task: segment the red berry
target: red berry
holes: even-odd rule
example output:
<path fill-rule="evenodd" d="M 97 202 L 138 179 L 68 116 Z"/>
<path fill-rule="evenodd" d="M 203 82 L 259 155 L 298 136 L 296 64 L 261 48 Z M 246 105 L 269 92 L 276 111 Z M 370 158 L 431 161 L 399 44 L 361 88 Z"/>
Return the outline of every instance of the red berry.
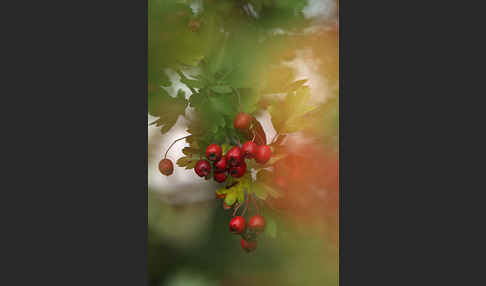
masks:
<path fill-rule="evenodd" d="M 264 231 L 265 225 L 265 221 L 264 217 L 259 215 L 254 215 L 256 216 L 251 217 L 248 223 L 248 227 L 253 231 L 258 234 Z"/>
<path fill-rule="evenodd" d="M 234 127 L 237 129 L 244 130 L 249 128 L 252 120 L 252 116 L 247 113 L 241 112 L 239 112 L 234 119 Z"/>
<path fill-rule="evenodd" d="M 208 161 L 201 159 L 196 164 L 194 169 L 197 175 L 201 177 L 207 176 L 210 174 L 211 168 L 210 164 Z"/>
<path fill-rule="evenodd" d="M 248 141 L 244 143 L 241 149 L 244 157 L 249 159 L 254 157 L 256 153 L 258 147 L 257 144 L 252 141 Z"/>
<path fill-rule="evenodd" d="M 246 252 L 250 252 L 256 249 L 257 247 L 257 242 L 256 240 L 250 241 L 244 240 L 246 239 L 241 238 L 240 241 L 241 246 Z"/>
<path fill-rule="evenodd" d="M 246 227 L 246 223 L 245 219 L 241 216 L 237 216 L 232 218 L 229 224 L 230 231 L 235 234 L 239 234 L 243 232 L 244 231 Z"/>
<path fill-rule="evenodd" d="M 256 162 L 260 163 L 261 164 L 265 164 L 270 158 L 272 154 L 272 152 L 269 146 L 265 145 L 259 145 L 256 151 L 255 158 Z"/>
<path fill-rule="evenodd" d="M 239 178 L 243 176 L 245 174 L 246 170 L 246 163 L 243 161 L 241 161 L 239 165 L 232 167 L 231 167 L 229 171 L 232 177 Z"/>
<path fill-rule="evenodd" d="M 230 166 L 235 166 L 239 164 L 243 159 L 243 155 L 241 150 L 240 147 L 236 146 L 235 146 L 231 148 L 226 155 L 228 162 Z"/>
<path fill-rule="evenodd" d="M 227 176 L 226 172 L 215 172 L 214 175 L 214 180 L 220 183 L 224 182 L 226 180 Z"/>
<path fill-rule="evenodd" d="M 212 144 L 208 146 L 206 150 L 206 157 L 211 161 L 217 161 L 221 158 L 222 154 L 222 150 L 220 146 L 216 144 Z"/>
<path fill-rule="evenodd" d="M 159 171 L 163 174 L 167 176 L 171 175 L 173 172 L 173 164 L 171 160 L 169 159 L 164 159 L 159 162 Z"/>
<path fill-rule="evenodd" d="M 224 156 L 222 158 L 215 163 L 214 162 L 215 171 L 223 171 L 227 169 L 227 158 L 228 157 Z"/>

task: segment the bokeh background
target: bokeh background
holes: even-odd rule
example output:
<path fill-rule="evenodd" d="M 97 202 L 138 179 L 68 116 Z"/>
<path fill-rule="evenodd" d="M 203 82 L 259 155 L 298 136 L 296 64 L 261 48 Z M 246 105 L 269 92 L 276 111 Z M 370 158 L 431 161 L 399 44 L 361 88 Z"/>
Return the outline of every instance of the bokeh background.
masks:
<path fill-rule="evenodd" d="M 234 285 L 338 285 L 339 260 L 338 229 L 339 198 L 338 187 L 338 99 L 339 89 L 338 2 L 333 0 L 251 0 L 219 0 L 203 1 L 149 0 L 149 96 L 161 89 L 174 99 L 181 89 L 188 98 L 191 92 L 170 67 L 182 64 L 189 66 L 210 54 L 218 47 L 213 28 L 223 23 L 234 29 L 241 26 L 241 40 L 231 49 L 233 62 L 244 67 L 246 73 L 239 75 L 276 83 L 306 79 L 310 90 L 309 104 L 321 105 L 319 114 L 309 119 L 303 131 L 287 136 L 288 156 L 278 167 L 285 175 L 285 197 L 268 202 L 268 210 L 275 219 L 275 236 L 262 235 L 258 242 L 258 249 L 250 254 L 241 250 L 239 236 L 231 235 L 227 229 L 231 214 L 221 208 L 221 201 L 215 199 L 215 191 L 220 187 L 217 183 L 200 179 L 193 171 L 175 166 L 173 176 L 163 176 L 158 169 L 158 163 L 171 143 L 176 139 L 189 134 L 186 130 L 189 122 L 195 117 L 189 106 L 171 116 L 150 111 L 158 109 L 160 102 L 149 101 L 148 130 L 149 143 L 148 178 L 148 223 L 149 285 L 159 286 Z M 255 114 L 270 141 L 276 133 L 269 112 L 262 110 Z M 172 146 L 167 157 L 175 161 L 183 155 L 182 148 L 189 145 L 182 139 Z M 157 84 L 162 72 L 168 75 L 172 86 L 166 87 Z M 268 39 L 262 51 L 250 43 L 257 43 L 261 37 Z M 272 71 L 264 68 L 269 59 L 279 64 Z"/>

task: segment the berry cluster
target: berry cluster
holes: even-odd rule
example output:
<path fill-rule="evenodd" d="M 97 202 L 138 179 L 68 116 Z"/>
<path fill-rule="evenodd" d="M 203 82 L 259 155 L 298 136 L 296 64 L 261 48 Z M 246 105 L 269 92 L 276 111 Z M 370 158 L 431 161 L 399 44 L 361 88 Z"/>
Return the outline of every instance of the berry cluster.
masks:
<path fill-rule="evenodd" d="M 257 248 L 257 235 L 261 234 L 265 229 L 265 220 L 263 216 L 256 214 L 251 217 L 247 222 L 242 215 L 236 216 L 233 215 L 233 218 L 230 220 L 229 227 L 230 232 L 241 236 L 240 241 L 241 247 L 247 252 L 251 252 Z M 226 195 L 217 195 L 217 198 L 224 199 Z M 227 210 L 231 208 L 230 206 L 227 206 Z"/>
<path fill-rule="evenodd" d="M 258 146 L 254 141 L 247 141 L 241 147 L 237 146 L 233 146 L 224 156 L 222 153 L 222 148 L 217 144 L 212 144 L 207 147 L 206 152 L 206 157 L 209 161 L 203 159 L 199 160 L 196 164 L 194 168 L 195 171 L 198 176 L 208 178 L 211 172 L 211 166 L 210 161 L 213 162 L 214 174 L 214 180 L 220 183 L 224 182 L 230 174 L 233 178 L 240 178 L 245 174 L 247 167 L 244 159 L 253 159 L 260 164 L 265 164 L 270 159 L 272 152 L 268 145 L 262 145 Z"/>
<path fill-rule="evenodd" d="M 221 146 L 217 144 L 211 144 L 206 148 L 205 153 L 206 159 L 200 159 L 194 166 L 195 173 L 199 176 L 208 179 L 212 176 L 216 182 L 221 183 L 225 182 L 229 176 L 236 178 L 240 178 L 244 176 L 247 170 L 246 160 L 254 159 L 257 164 L 266 164 L 270 159 L 272 155 L 272 149 L 266 144 L 265 135 L 259 123 L 252 124 L 252 116 L 243 112 L 239 112 L 234 119 L 234 128 L 249 136 L 251 130 L 257 129 L 251 141 L 247 141 L 242 145 L 233 146 L 224 154 Z M 245 203 L 228 205 L 224 201 L 226 194 L 220 194 L 216 193 L 216 197 L 223 200 L 223 207 L 226 211 L 234 207 L 233 216 L 229 225 L 231 232 L 241 236 L 240 242 L 241 246 L 245 251 L 250 252 L 257 248 L 257 235 L 263 232 L 265 228 L 265 219 L 260 214 L 258 206 L 257 199 L 248 193 Z M 159 162 L 159 169 L 162 174 L 168 176 L 173 173 L 173 164 L 171 160 L 166 158 L 168 151 L 176 142 L 190 136 L 188 136 L 175 140 L 168 148 L 163 159 Z M 244 216 L 252 201 L 256 209 L 256 214 L 251 217 L 247 223 Z M 242 205 L 246 205 L 243 211 L 240 215 L 236 216 L 238 210 Z M 238 181 L 229 183 L 226 188 L 232 187 L 241 182 Z M 260 134 L 257 128 L 261 129 Z"/>
<path fill-rule="evenodd" d="M 253 216 L 249 219 L 248 224 L 242 216 L 237 216 L 232 218 L 229 225 L 230 229 L 232 233 L 241 235 L 240 243 L 242 248 L 247 252 L 251 252 L 257 248 L 257 235 L 263 232 L 265 228 L 265 221 L 264 217 L 257 214 Z"/>

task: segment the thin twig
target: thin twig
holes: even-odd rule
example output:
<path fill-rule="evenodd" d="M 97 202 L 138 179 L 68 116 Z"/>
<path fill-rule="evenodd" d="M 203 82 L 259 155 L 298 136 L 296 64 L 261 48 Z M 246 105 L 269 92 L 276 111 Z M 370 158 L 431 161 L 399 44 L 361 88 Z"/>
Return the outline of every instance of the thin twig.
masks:
<path fill-rule="evenodd" d="M 166 152 L 165 151 L 164 159 L 166 158 L 167 154 L 170 149 L 177 141 L 190 137 L 192 135 L 188 135 L 188 136 L 183 137 L 175 140 L 168 148 Z"/>
<path fill-rule="evenodd" d="M 253 194 L 251 197 L 253 200 L 257 210 L 257 214 L 260 214 L 260 209 L 258 205 L 258 203 L 255 197 L 253 197 Z"/>
<path fill-rule="evenodd" d="M 273 138 L 270 144 L 273 144 L 275 139 L 276 139 L 279 134 L 278 131 Z"/>
<path fill-rule="evenodd" d="M 234 212 L 233 212 L 232 216 L 236 216 L 234 215 L 238 212 L 237 211 L 241 206 L 241 204 L 238 204 L 236 208 L 234 208 Z"/>
<path fill-rule="evenodd" d="M 248 207 L 249 202 L 248 199 L 248 197 L 245 202 L 245 207 L 241 215 L 241 216 L 245 216 L 243 215 L 245 214 Z"/>

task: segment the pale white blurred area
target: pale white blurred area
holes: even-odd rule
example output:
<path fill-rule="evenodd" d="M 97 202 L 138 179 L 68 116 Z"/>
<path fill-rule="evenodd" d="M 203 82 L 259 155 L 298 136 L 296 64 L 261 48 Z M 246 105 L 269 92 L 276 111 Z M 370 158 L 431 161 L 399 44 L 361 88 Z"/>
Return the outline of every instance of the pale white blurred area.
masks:
<path fill-rule="evenodd" d="M 303 10 L 304 16 L 307 18 L 323 18 L 327 19 L 332 18 L 336 14 L 337 4 L 335 0 L 308 0 L 308 4 Z"/>
<path fill-rule="evenodd" d="M 310 104 L 325 103 L 331 94 L 330 93 L 330 88 L 328 84 L 328 80 L 324 76 L 319 73 L 319 68 L 322 63 L 313 54 L 312 49 L 307 48 L 305 49 L 301 49 L 296 51 L 296 57 L 292 61 L 288 61 L 284 62 L 284 64 L 294 69 L 296 77 L 295 80 L 307 79 L 306 85 L 310 87 L 310 91 L 311 95 L 310 97 L 311 101 Z"/>

